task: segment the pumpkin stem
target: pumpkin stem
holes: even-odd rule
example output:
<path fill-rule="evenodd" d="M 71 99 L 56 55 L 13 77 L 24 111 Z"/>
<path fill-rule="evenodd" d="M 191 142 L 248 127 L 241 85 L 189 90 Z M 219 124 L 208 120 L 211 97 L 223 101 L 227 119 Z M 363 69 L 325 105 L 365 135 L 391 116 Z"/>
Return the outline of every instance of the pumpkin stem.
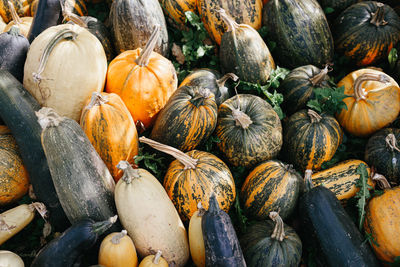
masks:
<path fill-rule="evenodd" d="M 240 83 L 240 80 L 237 85 L 234 87 L 237 99 L 237 109 L 233 108 L 231 108 L 232 112 L 232 115 L 235 120 L 236 124 L 234 125 L 238 126 L 243 127 L 241 128 L 246 129 L 253 123 L 250 117 L 245 113 L 241 111 L 241 108 L 240 97 L 237 91 L 237 87 Z"/>
<path fill-rule="evenodd" d="M 194 97 L 190 100 L 191 104 L 192 104 L 198 108 L 203 101 L 211 96 L 211 91 L 207 88 L 200 88 L 195 92 Z"/>
<path fill-rule="evenodd" d="M 135 179 L 136 179 L 141 177 L 139 173 L 138 169 L 133 169 L 129 162 L 127 161 L 120 161 L 117 165 L 116 167 L 121 170 L 123 171 L 123 175 L 121 179 L 128 184 L 130 184 L 134 178 Z"/>
<path fill-rule="evenodd" d="M 184 165 L 184 169 L 195 169 L 198 161 L 198 159 L 195 159 L 189 156 L 183 152 L 173 147 L 163 144 L 160 143 L 148 138 L 142 136 L 142 137 L 139 138 L 139 141 L 148 145 L 154 148 L 155 149 L 168 154 L 174 157 L 180 162 Z"/>
<path fill-rule="evenodd" d="M 222 77 L 216 81 L 217 84 L 219 88 L 223 88 L 224 87 L 226 82 L 228 79 L 232 79 L 233 81 L 237 81 L 239 79 L 238 76 L 237 76 L 233 73 L 228 73 L 226 74 Z"/>
<path fill-rule="evenodd" d="M 142 67 L 148 65 L 151 54 L 152 53 L 159 38 L 160 32 L 160 26 L 158 25 L 156 25 L 145 47 L 141 52 L 138 58 L 135 60 L 136 64 Z"/>
<path fill-rule="evenodd" d="M 15 36 L 20 35 L 20 28 L 17 26 L 13 25 L 8 32 L 10 34 Z"/>
<path fill-rule="evenodd" d="M 326 64 L 324 68 L 319 73 L 315 75 L 311 78 L 308 80 L 311 82 L 312 86 L 320 86 L 323 81 L 325 80 L 328 73 L 328 72 L 332 70 L 329 64 Z"/>
<path fill-rule="evenodd" d="M 114 235 L 111 239 L 112 244 L 116 244 L 115 245 L 119 244 L 121 239 L 125 236 L 127 235 L 127 230 L 123 230 L 119 233 Z"/>
<path fill-rule="evenodd" d="M 85 109 L 90 109 L 94 107 L 95 106 L 100 106 L 107 103 L 109 100 L 107 95 L 102 95 L 101 93 L 97 92 L 93 92 L 91 97 L 91 101 L 90 101 L 89 105 L 86 106 Z"/>
<path fill-rule="evenodd" d="M 204 209 L 201 203 L 202 202 L 198 202 L 197 206 L 198 212 L 197 216 L 200 217 L 202 217 L 204 214 L 206 210 Z"/>
<path fill-rule="evenodd" d="M 10 1 L 8 1 L 8 5 L 11 12 L 12 18 L 15 24 L 18 26 L 23 23 L 21 19 L 18 15 L 12 2 Z"/>
<path fill-rule="evenodd" d="M 384 20 L 385 14 L 384 8 L 384 4 L 382 3 L 377 3 L 377 8 L 376 12 L 370 14 L 372 15 L 370 22 L 372 24 L 373 24 L 378 27 L 380 26 L 384 26 L 384 25 L 388 24 L 388 22 Z"/>
<path fill-rule="evenodd" d="M 100 235 L 104 233 L 107 230 L 117 221 L 118 215 L 114 215 L 116 216 L 111 217 L 108 219 L 107 220 L 93 223 L 92 227 L 92 231 L 97 234 Z"/>
<path fill-rule="evenodd" d="M 396 138 L 394 134 L 391 133 L 387 135 L 385 139 L 387 145 L 388 145 L 392 152 L 394 152 L 394 150 L 397 150 L 395 151 L 400 152 L 400 150 L 397 146 L 397 142 Z"/>
<path fill-rule="evenodd" d="M 64 120 L 64 117 L 59 116 L 55 111 L 54 109 L 47 107 L 42 107 L 40 110 L 35 112 L 35 113 L 38 118 L 38 122 L 42 128 L 43 129 L 45 129 L 49 127 L 57 127 L 60 123 L 60 122 Z"/>
<path fill-rule="evenodd" d="M 321 118 L 322 119 L 321 115 L 319 115 L 316 111 L 309 109 L 307 113 L 308 113 L 309 117 L 310 117 L 311 123 L 316 123 L 320 122 Z"/>
<path fill-rule="evenodd" d="M 372 177 L 372 180 L 377 182 L 379 184 L 380 188 L 384 189 L 388 189 L 391 188 L 390 184 L 386 178 L 382 175 L 377 173 L 374 173 Z"/>
<path fill-rule="evenodd" d="M 159 264 L 160 259 L 162 255 L 162 251 L 160 250 L 158 250 L 153 260 L 153 263 L 157 265 Z"/>
<path fill-rule="evenodd" d="M 43 203 L 39 202 L 35 202 L 31 204 L 30 203 L 29 207 L 32 211 L 35 210 L 37 211 L 44 220 L 46 220 L 48 216 L 47 215 L 47 211 L 46 207 Z"/>
<path fill-rule="evenodd" d="M 50 54 L 56 45 L 61 41 L 65 39 L 66 40 L 75 40 L 78 34 L 73 31 L 69 29 L 63 29 L 54 35 L 53 37 L 47 45 L 43 53 L 40 58 L 39 67 L 37 72 L 36 73 L 32 73 L 35 83 L 39 83 L 42 79 L 41 75 L 44 70 L 46 64 Z M 46 97 L 42 95 L 43 98 L 47 98 Z"/>
<path fill-rule="evenodd" d="M 305 172 L 304 182 L 305 184 L 306 191 L 310 191 L 314 186 L 312 180 L 312 173 L 313 173 L 311 169 L 307 169 Z"/>
<path fill-rule="evenodd" d="M 362 86 L 361 86 L 363 82 L 368 81 L 375 81 L 383 83 L 388 83 L 391 81 L 390 80 L 386 75 L 382 74 L 368 73 L 364 73 L 366 74 L 363 74 L 358 77 L 357 78 L 354 83 L 354 94 L 357 102 L 358 101 L 362 99 L 366 99 L 367 94 L 368 94 Z M 378 90 L 370 90 L 370 92 L 376 91 Z"/>
<path fill-rule="evenodd" d="M 271 238 L 275 239 L 281 242 L 284 240 L 285 236 L 284 227 L 284 223 L 278 212 L 271 212 L 270 211 L 269 216 L 275 223 L 275 226 L 273 232 L 271 236 Z"/>
<path fill-rule="evenodd" d="M 239 24 L 231 17 L 227 14 L 225 10 L 221 8 L 221 9 L 218 10 L 218 12 L 223 21 L 227 24 L 228 28 L 227 32 L 233 31 L 238 28 L 239 28 Z"/>
<path fill-rule="evenodd" d="M 64 21 L 68 20 L 82 27 L 87 28 L 87 23 L 77 15 L 72 12 L 72 11 L 74 8 L 70 2 L 71 1 L 65 0 L 65 3 L 63 0 L 60 0 L 61 10 L 62 8 L 62 13 L 64 20 Z"/>

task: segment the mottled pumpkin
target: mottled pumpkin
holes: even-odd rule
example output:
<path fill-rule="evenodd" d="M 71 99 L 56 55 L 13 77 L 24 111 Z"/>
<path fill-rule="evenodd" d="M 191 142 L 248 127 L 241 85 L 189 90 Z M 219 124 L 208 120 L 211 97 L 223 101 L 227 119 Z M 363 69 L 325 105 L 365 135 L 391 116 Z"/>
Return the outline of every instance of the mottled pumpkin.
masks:
<path fill-rule="evenodd" d="M 293 114 L 284 124 L 284 145 L 282 155 L 286 158 L 287 162 L 293 164 L 298 171 L 303 172 L 308 169 L 318 170 L 324 162 L 328 161 L 332 158 L 341 142 L 343 133 L 338 122 L 332 116 L 325 114 L 319 114 L 312 110 L 302 110 Z"/>
<path fill-rule="evenodd" d="M 177 88 L 178 81 L 175 69 L 171 61 L 156 52 L 152 52 L 156 44 L 159 36 L 159 29 L 157 26 L 143 51 L 141 48 L 126 51 L 117 56 L 109 65 L 107 75 L 106 92 L 118 94 L 122 99 L 131 113 L 135 123 L 140 120 L 146 128 L 150 127 L 154 122 L 158 113 L 165 105 L 170 97 Z"/>
<path fill-rule="evenodd" d="M 163 8 L 165 14 L 169 16 L 175 23 L 182 25 L 184 25 L 186 21 L 186 17 L 185 12 L 190 11 L 196 13 L 197 13 L 197 0 L 159 0 L 160 3 Z"/>
<path fill-rule="evenodd" d="M 241 198 L 244 204 L 246 211 L 251 215 L 259 219 L 267 219 L 270 212 L 279 210 L 280 215 L 284 220 L 294 211 L 300 191 L 303 187 L 303 180 L 299 173 L 289 165 L 277 160 L 270 160 L 259 165 L 249 173 L 241 189 Z"/>
<path fill-rule="evenodd" d="M 345 89 L 344 93 L 349 96 L 343 100 L 348 109 L 343 108 L 336 116 L 340 124 L 345 130 L 353 135 L 364 137 L 370 135 L 394 121 L 400 112 L 400 90 L 399 86 L 394 79 L 379 70 L 371 69 L 359 69 L 349 74 L 340 81 L 336 86 L 340 87 L 344 85 Z"/>
<path fill-rule="evenodd" d="M 27 13 L 27 10 L 29 10 L 29 6 L 32 1 L 22 0 L 1 0 L 0 3 L 0 15 L 5 23 L 8 23 L 13 19 L 9 5 L 9 1 L 12 3 L 19 17 L 25 16 L 23 15 Z"/>
<path fill-rule="evenodd" d="M 282 145 L 282 128 L 281 123 L 277 114 L 267 102 L 258 96 L 247 94 L 240 94 L 227 100 L 219 106 L 217 126 L 215 132 L 220 141 L 217 145 L 231 164 L 235 166 L 241 166 L 250 167 L 264 161 L 276 157 L 280 150 Z"/>
<path fill-rule="evenodd" d="M 88 12 L 85 1 L 83 0 L 61 0 L 60 3 L 62 3 L 68 10 L 69 11 L 79 16 L 87 16 Z M 38 6 L 39 0 L 33 0 L 30 6 L 30 16 L 34 17 Z"/>
<path fill-rule="evenodd" d="M 123 173 L 121 170 L 116 167 L 120 161 L 125 160 L 132 164 L 134 163 L 134 158 L 138 153 L 138 134 L 133 120 L 127 108 L 119 96 L 113 93 L 109 94 L 105 93 L 99 93 L 95 92 L 87 103 L 83 109 L 80 122 L 82 128 L 99 155 L 102 159 L 117 183 Z"/>

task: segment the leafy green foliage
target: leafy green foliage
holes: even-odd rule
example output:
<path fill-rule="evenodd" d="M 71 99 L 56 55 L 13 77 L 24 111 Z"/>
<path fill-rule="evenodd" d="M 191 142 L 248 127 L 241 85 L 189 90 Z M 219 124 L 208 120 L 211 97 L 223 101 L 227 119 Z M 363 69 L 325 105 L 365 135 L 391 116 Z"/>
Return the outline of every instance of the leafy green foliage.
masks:
<path fill-rule="evenodd" d="M 330 14 L 336 11 L 331 7 L 327 7 L 324 9 L 324 13 L 326 14 Z"/>
<path fill-rule="evenodd" d="M 319 112 L 328 114 L 333 115 L 339 112 L 343 109 L 347 109 L 346 105 L 343 101 L 344 97 L 345 98 L 349 96 L 343 93 L 345 89 L 344 86 L 338 87 L 340 88 L 335 87 L 329 88 L 318 88 L 314 89 L 314 98 L 308 101 L 307 106 Z"/>
<path fill-rule="evenodd" d="M 366 238 L 364 242 L 369 242 L 372 247 L 373 243 L 374 245 L 379 247 L 379 245 L 376 240 L 373 236 L 372 233 L 369 233 L 365 232 L 365 236 Z"/>
<path fill-rule="evenodd" d="M 204 147 L 205 151 L 211 153 L 213 151 L 217 150 L 216 146 L 215 145 L 216 143 L 220 143 L 221 141 L 217 136 L 213 135 L 211 135 L 207 140 L 204 145 Z"/>
<path fill-rule="evenodd" d="M 364 164 L 360 164 L 360 166 L 356 169 L 356 173 L 360 175 L 360 177 L 357 181 L 356 183 L 356 187 L 360 188 L 359 193 L 358 191 L 354 198 L 358 200 L 357 205 L 359 212 L 359 229 L 361 232 L 363 228 L 363 224 L 365 216 L 365 207 L 367 203 L 367 201 L 371 196 L 369 190 L 373 188 L 368 183 L 368 172 L 366 167 Z"/>
<path fill-rule="evenodd" d="M 387 263 L 389 266 L 394 267 L 400 267 L 400 256 L 397 256 L 394 260 L 394 262 L 392 263 Z"/>
<path fill-rule="evenodd" d="M 397 49 L 396 48 L 392 48 L 388 56 L 388 61 L 391 68 L 393 69 L 396 65 L 399 58 Z"/>
<path fill-rule="evenodd" d="M 164 163 L 164 159 L 163 157 L 159 157 L 156 153 L 151 154 L 148 152 L 143 151 L 143 148 L 141 147 L 137 156 L 134 157 L 135 163 L 136 164 L 140 167 L 149 170 L 160 180 L 163 178 L 163 171 L 166 167 Z"/>

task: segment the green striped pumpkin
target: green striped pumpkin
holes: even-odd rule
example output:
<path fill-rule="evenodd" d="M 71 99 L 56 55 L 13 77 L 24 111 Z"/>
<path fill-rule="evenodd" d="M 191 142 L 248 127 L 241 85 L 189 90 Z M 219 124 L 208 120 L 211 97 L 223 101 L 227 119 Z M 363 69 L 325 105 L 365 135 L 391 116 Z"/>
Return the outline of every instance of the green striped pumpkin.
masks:
<path fill-rule="evenodd" d="M 299 173 L 297 172 L 289 165 L 277 160 L 270 160 L 259 165 L 249 174 L 244 183 L 241 190 L 241 198 L 244 204 L 246 211 L 251 215 L 259 219 L 266 219 L 271 211 L 275 211 L 279 210 L 282 218 L 284 219 L 291 215 L 296 205 L 299 194 L 303 187 L 303 180 Z"/>

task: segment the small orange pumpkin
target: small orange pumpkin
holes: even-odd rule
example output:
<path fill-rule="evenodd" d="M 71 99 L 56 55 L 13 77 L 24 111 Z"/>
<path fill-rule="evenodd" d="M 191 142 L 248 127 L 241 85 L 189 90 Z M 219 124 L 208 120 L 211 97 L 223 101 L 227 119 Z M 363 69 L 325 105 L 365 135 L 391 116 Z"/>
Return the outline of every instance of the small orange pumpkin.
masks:
<path fill-rule="evenodd" d="M 108 168 L 116 183 L 124 173 L 116 167 L 121 160 L 125 160 L 132 164 L 134 163 L 134 158 L 138 153 L 138 134 L 132 117 L 122 100 L 117 94 L 111 93 L 101 93 L 94 92 L 91 99 L 87 103 L 82 112 L 80 124 L 92 144 Z"/>
<path fill-rule="evenodd" d="M 123 52 L 112 61 L 109 66 L 107 75 L 106 92 L 118 94 L 125 103 L 135 122 L 140 119 L 146 129 L 150 127 L 154 122 L 159 111 L 163 108 L 173 92 L 177 89 L 178 81 L 175 69 L 172 63 L 167 59 L 161 55 L 153 51 L 158 39 L 160 28 L 156 27 L 147 44 L 144 50 L 140 49 L 130 50 Z"/>
<path fill-rule="evenodd" d="M 159 249 L 156 254 L 157 255 L 151 255 L 147 256 L 140 262 L 139 267 L 167 267 L 169 266 L 167 261 L 162 257 L 162 253 Z"/>
<path fill-rule="evenodd" d="M 344 85 L 345 89 L 344 93 L 349 96 L 342 101 L 347 105 L 347 109 L 342 109 L 340 113 L 336 116 L 340 125 L 348 132 L 356 136 L 364 137 L 369 135 L 388 125 L 396 119 L 400 111 L 400 90 L 399 86 L 394 79 L 379 70 L 371 69 L 359 69 L 349 74 L 340 81 L 336 86 L 340 87 Z"/>

